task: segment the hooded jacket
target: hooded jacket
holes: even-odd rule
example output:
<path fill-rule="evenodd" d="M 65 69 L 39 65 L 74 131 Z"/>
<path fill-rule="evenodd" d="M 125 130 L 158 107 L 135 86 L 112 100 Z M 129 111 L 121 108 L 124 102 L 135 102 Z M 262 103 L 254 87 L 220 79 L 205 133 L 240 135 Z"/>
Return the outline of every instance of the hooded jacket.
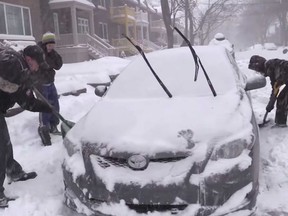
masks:
<path fill-rule="evenodd" d="M 17 103 L 24 109 L 34 112 L 51 112 L 51 108 L 43 102 L 35 98 L 31 89 L 31 85 L 33 82 L 32 76 L 30 76 L 30 72 L 27 64 L 24 58 L 22 53 L 9 48 L 3 47 L 5 48 L 0 48 L 0 112 L 5 114 L 7 110 L 12 107 Z"/>
<path fill-rule="evenodd" d="M 276 87 L 278 87 L 284 84 L 288 84 L 288 61 L 279 59 L 270 59 L 272 60 L 267 60 L 264 65 L 265 65 L 265 74 L 270 77 L 272 89 L 273 88 Z M 277 86 L 275 86 L 275 83 L 277 83 Z"/>
<path fill-rule="evenodd" d="M 277 98 L 275 94 L 277 93 L 277 89 L 282 85 L 284 84 L 288 85 L 288 61 L 279 59 L 271 59 L 264 62 L 264 71 L 260 73 L 262 73 L 266 77 L 267 75 L 270 79 L 270 82 L 272 89 L 270 96 L 269 102 L 267 106 L 271 105 L 269 106 L 273 108 L 274 104 Z"/>
<path fill-rule="evenodd" d="M 44 80 L 44 84 L 46 84 L 53 83 L 55 79 L 55 70 L 59 70 L 62 66 L 63 64 L 62 57 L 54 50 L 48 53 L 46 47 L 46 45 L 41 42 L 43 41 L 41 41 L 37 43 L 43 50 L 45 54 L 45 59 L 48 64 L 51 67 L 46 71 L 41 71 L 42 79 Z"/>

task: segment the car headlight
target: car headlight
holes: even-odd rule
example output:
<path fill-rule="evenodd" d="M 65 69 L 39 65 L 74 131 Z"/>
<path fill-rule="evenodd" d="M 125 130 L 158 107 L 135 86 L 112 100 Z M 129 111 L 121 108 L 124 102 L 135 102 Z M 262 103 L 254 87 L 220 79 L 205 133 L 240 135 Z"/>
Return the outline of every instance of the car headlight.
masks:
<path fill-rule="evenodd" d="M 243 151 L 243 150 L 247 149 L 251 150 L 254 144 L 255 140 L 255 139 L 254 135 L 251 135 L 251 139 L 239 139 L 231 141 L 221 145 L 217 145 L 214 149 L 214 150 L 211 156 L 211 160 L 225 159 L 229 159 L 238 157 Z"/>

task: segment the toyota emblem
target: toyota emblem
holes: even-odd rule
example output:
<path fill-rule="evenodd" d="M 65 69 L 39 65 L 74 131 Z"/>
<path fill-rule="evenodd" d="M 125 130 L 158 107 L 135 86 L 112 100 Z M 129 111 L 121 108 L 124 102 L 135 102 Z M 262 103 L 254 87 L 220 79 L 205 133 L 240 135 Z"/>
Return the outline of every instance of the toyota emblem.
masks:
<path fill-rule="evenodd" d="M 128 158 L 128 164 L 131 169 L 136 170 L 143 170 L 147 168 L 148 164 L 148 159 L 145 157 L 141 155 L 133 155 Z"/>

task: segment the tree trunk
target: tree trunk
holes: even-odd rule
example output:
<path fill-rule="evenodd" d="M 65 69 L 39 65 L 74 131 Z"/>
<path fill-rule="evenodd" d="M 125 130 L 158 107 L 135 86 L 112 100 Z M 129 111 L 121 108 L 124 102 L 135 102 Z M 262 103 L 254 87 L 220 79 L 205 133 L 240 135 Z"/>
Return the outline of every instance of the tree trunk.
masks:
<path fill-rule="evenodd" d="M 193 18 L 192 13 L 189 9 L 188 13 L 189 25 L 189 36 L 191 45 L 194 45 L 195 41 L 194 27 L 193 22 Z"/>
<path fill-rule="evenodd" d="M 286 17 L 287 13 L 286 11 L 282 11 L 279 18 L 280 26 L 280 37 L 281 45 L 287 46 L 287 35 L 286 37 L 287 31 L 287 22 Z"/>
<path fill-rule="evenodd" d="M 171 15 L 168 1 L 166 0 L 161 0 L 161 4 L 162 14 L 164 22 L 166 28 L 167 36 L 167 43 L 168 41 L 167 47 L 169 48 L 173 48 L 173 29 L 171 27 Z"/>

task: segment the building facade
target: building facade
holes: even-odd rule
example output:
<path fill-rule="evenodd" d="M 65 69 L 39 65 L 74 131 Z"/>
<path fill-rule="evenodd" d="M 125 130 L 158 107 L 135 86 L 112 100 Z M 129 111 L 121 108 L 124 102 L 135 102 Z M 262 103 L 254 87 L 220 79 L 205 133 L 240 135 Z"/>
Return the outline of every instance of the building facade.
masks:
<path fill-rule="evenodd" d="M 27 42 L 36 41 L 40 39 L 43 33 L 42 25 L 40 15 L 40 0 L 1 0 L 0 3 L 0 42 L 6 40 L 23 41 L 23 43 Z"/>
<path fill-rule="evenodd" d="M 91 59 L 96 59 L 105 56 L 118 56 L 122 52 L 129 56 L 137 53 L 137 51 L 129 41 L 124 37 L 127 36 L 140 46 L 146 52 L 163 48 L 166 44 L 166 32 L 161 14 L 154 9 L 144 0 L 49 0 L 0 0 L 0 43 L 6 40 L 22 42 L 37 42 L 41 40 L 42 34 L 48 31 L 52 32 L 56 34 L 56 48 L 63 58 L 65 63 L 79 62 Z"/>

